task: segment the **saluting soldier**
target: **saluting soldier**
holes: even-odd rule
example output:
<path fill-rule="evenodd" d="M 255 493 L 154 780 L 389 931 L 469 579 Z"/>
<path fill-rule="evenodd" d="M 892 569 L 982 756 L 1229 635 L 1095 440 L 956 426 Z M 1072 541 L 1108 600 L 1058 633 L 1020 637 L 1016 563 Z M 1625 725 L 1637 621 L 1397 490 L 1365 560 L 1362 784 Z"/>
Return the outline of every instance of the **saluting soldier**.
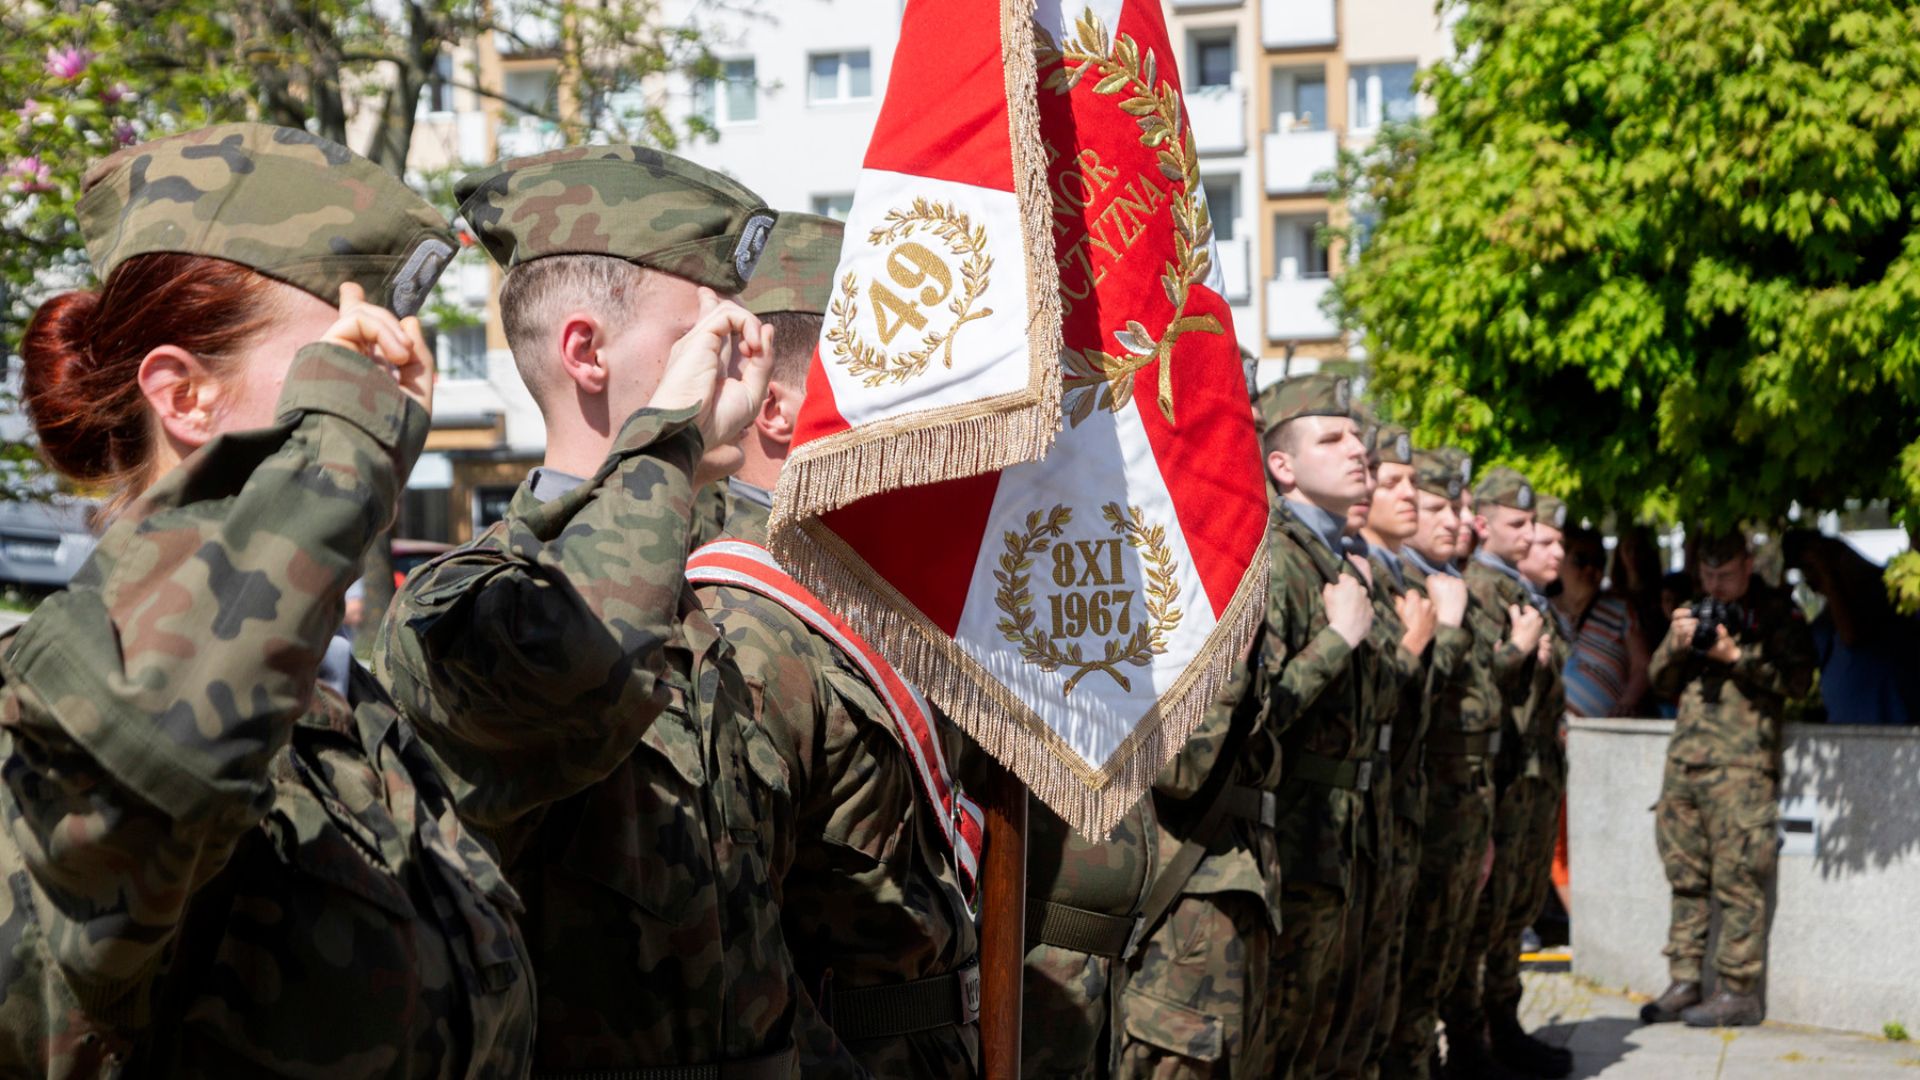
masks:
<path fill-rule="evenodd" d="M 1509 640 L 1494 655 L 1494 678 L 1499 695 L 1500 747 L 1495 756 L 1495 789 L 1492 837 L 1495 864 L 1464 928 L 1465 950 L 1457 975 L 1443 993 L 1441 1015 L 1448 1029 L 1448 1076 L 1504 1076 L 1504 1071 L 1489 1055 L 1483 997 L 1483 967 L 1494 910 L 1502 924 L 1512 896 L 1518 857 L 1537 786 L 1514 786 L 1515 766 L 1525 734 L 1520 725 L 1531 719 L 1525 706 L 1531 680 L 1539 665 L 1550 661 L 1544 597 L 1538 599 L 1517 568 L 1530 551 L 1537 507 L 1534 488 L 1517 471 L 1503 467 L 1490 470 L 1477 487 L 1474 526 L 1480 543 L 1464 574 L 1476 606 Z"/>
<path fill-rule="evenodd" d="M 1493 755 L 1498 751 L 1501 695 L 1495 684 L 1496 659 L 1518 651 L 1482 603 L 1470 597 L 1464 623 L 1471 635 L 1468 655 L 1452 678 L 1435 678 L 1429 703 L 1430 729 L 1423 747 L 1428 788 L 1420 847 L 1420 870 L 1404 932 L 1404 953 L 1394 1030 L 1381 1066 L 1382 1076 L 1426 1079 L 1436 1072 L 1438 1003 L 1455 980 L 1464 961 L 1484 859 L 1487 855 L 1493 806 Z M 1435 509 L 1403 549 L 1409 563 L 1425 575 L 1430 591 L 1439 575 L 1458 579 L 1460 531 L 1454 530 L 1452 548 L 1446 543 L 1445 512 Z M 1450 449 L 1415 453 L 1416 480 L 1424 492 L 1448 492 L 1451 510 L 1463 504 L 1470 462 L 1463 453 Z"/>
<path fill-rule="evenodd" d="M 9 884 L 0 916 L 0 1072 L 12 1076 L 185 1076 L 524 1077 L 530 1061 L 535 988 L 513 916 L 521 907 L 486 846 L 463 827 L 446 784 L 371 675 L 349 664 L 323 683 L 319 667 L 366 549 L 393 519 L 397 495 L 425 440 L 435 366 L 412 314 L 455 250 L 443 217 L 389 174 L 345 148 L 301 131 L 233 123 L 130 147 L 95 166 L 84 180 L 78 223 L 102 289 L 62 293 L 39 307 L 22 341 L 23 399 L 47 460 L 67 478 L 111 491 L 112 521 L 86 566 L 6 641 L 0 662 L 1 866 Z"/>
<path fill-rule="evenodd" d="M 1268 475 L 1278 496 L 1270 547 L 1273 583 L 1280 594 L 1268 621 L 1274 650 L 1285 657 L 1268 708 L 1286 719 L 1276 823 L 1282 884 L 1278 1034 L 1273 1076 L 1311 1075 L 1326 1031 L 1320 1024 L 1320 997 L 1335 990 L 1346 904 L 1351 901 L 1363 801 L 1369 787 L 1375 751 L 1370 692 L 1360 653 L 1373 624 L 1373 609 L 1364 575 L 1348 558 L 1344 536 L 1348 511 L 1368 493 L 1367 451 L 1353 414 L 1348 380 L 1319 372 L 1275 386 L 1275 424 L 1264 437 Z"/>
<path fill-rule="evenodd" d="M 783 212 L 740 303 L 774 330 L 774 363 L 767 396 L 747 431 L 742 469 L 728 481 L 729 513 L 719 542 L 696 551 L 688 573 L 759 703 L 758 718 L 779 752 L 791 783 L 793 849 L 781 879 L 781 918 L 797 970 L 841 1042 L 871 1076 L 894 1078 L 964 1078 L 978 1075 L 978 943 L 968 892 L 978 853 L 959 828 L 963 822 L 941 738 L 943 726 L 869 644 L 782 570 L 765 548 L 772 490 L 790 448 L 813 352 L 832 293 L 844 226 L 827 218 Z M 804 1076 L 835 1076 L 836 1047 L 801 1045 L 799 1073 Z"/>
<path fill-rule="evenodd" d="M 685 578 L 695 491 L 739 466 L 739 439 L 765 395 L 771 333 L 730 299 L 749 279 L 775 217 L 757 196 L 725 177 L 653 149 L 601 145 L 515 159 L 461 179 L 462 217 L 505 272 L 499 304 L 509 346 L 548 430 L 547 458 L 516 492 L 502 521 L 415 572 L 397 597 L 380 646 L 381 671 L 455 781 L 464 815 L 493 837 L 530 908 L 525 924 L 541 990 L 536 1072 L 708 1070 L 719 1078 L 787 1078 L 819 1019 L 793 971 L 775 904 L 776 823 L 789 812 L 782 757 L 753 718 L 753 693 Z"/>

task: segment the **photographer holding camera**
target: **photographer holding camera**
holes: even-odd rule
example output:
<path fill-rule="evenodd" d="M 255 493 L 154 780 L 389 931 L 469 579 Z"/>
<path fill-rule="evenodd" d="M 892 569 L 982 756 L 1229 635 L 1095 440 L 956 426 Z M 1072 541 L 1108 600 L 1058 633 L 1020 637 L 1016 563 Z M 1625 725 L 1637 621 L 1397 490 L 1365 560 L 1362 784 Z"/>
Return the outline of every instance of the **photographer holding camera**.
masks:
<path fill-rule="evenodd" d="M 1759 1024 L 1765 1013 L 1758 993 L 1766 957 L 1767 892 L 1777 861 L 1777 797 L 1782 709 L 1787 699 L 1806 693 L 1813 665 L 1810 640 L 1802 617 L 1786 592 L 1753 578 L 1753 557 L 1742 533 L 1706 537 L 1697 550 L 1701 600 L 1675 611 L 1669 632 L 1652 659 L 1649 678 L 1658 694 L 1680 697 L 1656 818 L 1656 843 L 1673 893 L 1668 956 L 1672 983 L 1662 996 L 1642 1009 L 1643 1022 L 1683 1021 L 1696 1028 Z M 1701 980 L 1711 916 L 1710 896 L 1723 910 L 1716 957 L 1718 992 L 1702 1004 Z"/>

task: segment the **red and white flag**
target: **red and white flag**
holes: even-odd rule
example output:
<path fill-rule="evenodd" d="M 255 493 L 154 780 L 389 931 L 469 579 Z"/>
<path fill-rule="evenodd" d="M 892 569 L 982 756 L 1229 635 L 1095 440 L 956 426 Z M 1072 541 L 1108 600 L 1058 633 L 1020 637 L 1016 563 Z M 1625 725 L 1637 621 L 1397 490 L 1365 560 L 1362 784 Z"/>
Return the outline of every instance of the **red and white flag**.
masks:
<path fill-rule="evenodd" d="M 784 564 L 1083 835 L 1103 836 L 1138 799 L 1203 716 L 1264 613 L 1266 498 L 1240 358 L 1212 256 L 1212 232 L 1176 65 L 1156 0 L 997 0 L 909 0 L 884 104 L 855 193 L 833 299 L 774 506 L 772 546 Z"/>

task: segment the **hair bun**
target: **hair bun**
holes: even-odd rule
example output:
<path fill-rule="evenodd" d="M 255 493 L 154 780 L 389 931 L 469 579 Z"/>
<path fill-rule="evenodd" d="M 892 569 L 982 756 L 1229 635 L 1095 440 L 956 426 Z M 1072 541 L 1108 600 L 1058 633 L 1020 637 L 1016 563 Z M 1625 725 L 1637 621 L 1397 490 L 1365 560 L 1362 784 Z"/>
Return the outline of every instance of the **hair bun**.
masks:
<path fill-rule="evenodd" d="M 27 327 L 21 346 L 23 403 L 38 436 L 42 456 L 61 474 L 80 482 L 101 482 L 117 474 L 113 449 L 128 433 L 114 431 L 110 423 L 116 411 L 107 406 L 114 393 L 100 385 L 101 373 L 94 357 L 95 320 L 101 302 L 98 292 L 72 291 L 55 296 L 41 305 Z"/>

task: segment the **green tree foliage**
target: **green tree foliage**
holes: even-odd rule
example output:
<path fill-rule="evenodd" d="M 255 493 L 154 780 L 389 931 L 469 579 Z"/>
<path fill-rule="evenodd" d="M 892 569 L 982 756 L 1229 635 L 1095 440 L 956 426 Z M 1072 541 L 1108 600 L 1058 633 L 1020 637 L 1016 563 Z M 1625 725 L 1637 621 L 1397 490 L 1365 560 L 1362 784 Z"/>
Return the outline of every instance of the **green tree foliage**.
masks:
<path fill-rule="evenodd" d="M 1364 156 L 1343 162 L 1341 181 L 1369 235 L 1335 294 L 1344 319 L 1365 333 L 1378 389 L 1428 437 L 1461 441 L 1485 460 L 1514 460 L 1585 509 L 1716 524 L 1781 518 L 1791 502 L 1824 509 L 1851 499 L 1890 499 L 1902 524 L 1920 527 L 1920 74 L 1920 6 L 1876 0 L 1465 0 L 1456 29 L 1459 61 L 1425 73 L 1435 115 L 1382 137 Z M 1920 602 L 1920 555 L 1889 573 L 1911 601 Z"/>

